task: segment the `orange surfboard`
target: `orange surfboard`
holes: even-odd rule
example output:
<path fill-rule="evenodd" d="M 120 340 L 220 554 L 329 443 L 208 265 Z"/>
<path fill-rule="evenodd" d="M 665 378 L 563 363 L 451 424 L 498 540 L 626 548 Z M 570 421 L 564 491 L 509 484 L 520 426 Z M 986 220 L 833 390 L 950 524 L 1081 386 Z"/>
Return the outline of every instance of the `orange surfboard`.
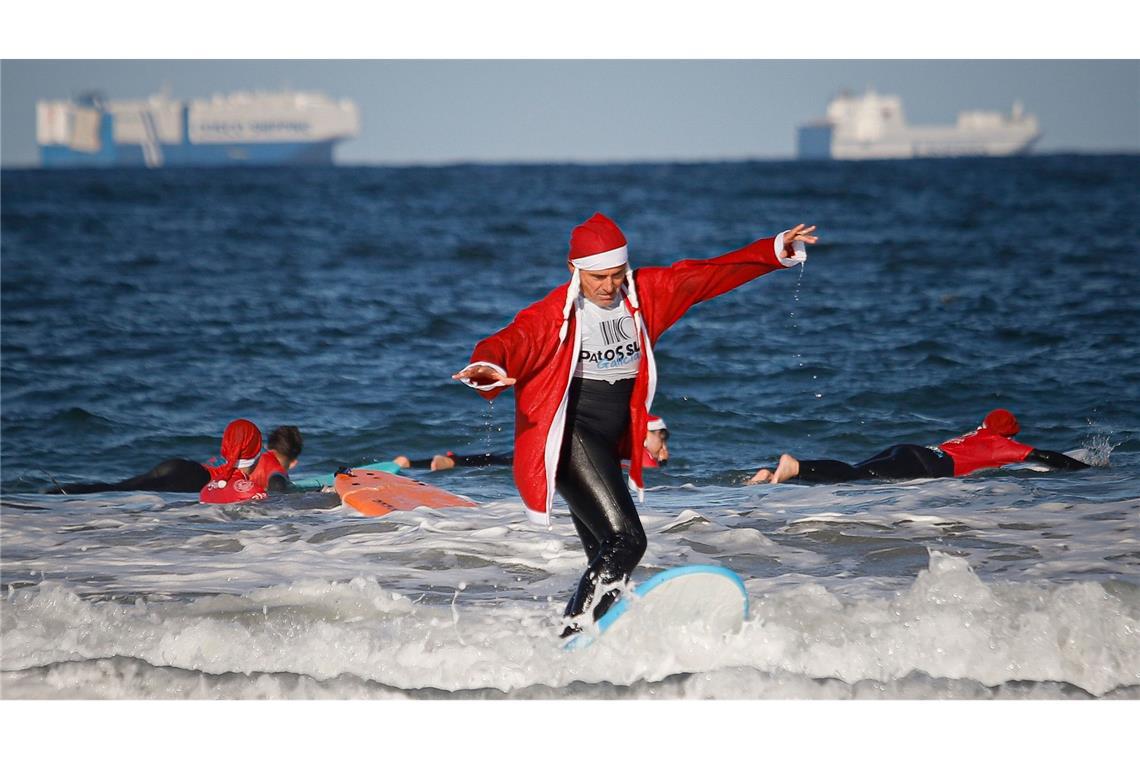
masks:
<path fill-rule="evenodd" d="M 477 506 L 471 500 L 431 485 L 387 472 L 367 470 L 354 470 L 335 476 L 334 487 L 344 505 L 353 508 L 367 516 L 381 516 L 393 511 L 408 511 L 419 507 L 440 508 Z"/>

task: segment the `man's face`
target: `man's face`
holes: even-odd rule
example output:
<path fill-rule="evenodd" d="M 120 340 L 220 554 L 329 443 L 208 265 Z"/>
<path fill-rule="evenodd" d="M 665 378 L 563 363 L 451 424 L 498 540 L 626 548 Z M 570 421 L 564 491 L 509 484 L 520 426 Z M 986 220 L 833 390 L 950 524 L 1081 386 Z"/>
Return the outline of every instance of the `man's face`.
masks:
<path fill-rule="evenodd" d="M 656 461 L 660 464 L 667 462 L 669 458 L 669 453 L 667 445 L 668 434 L 668 430 L 648 431 L 644 443 L 645 448 Z"/>
<path fill-rule="evenodd" d="M 605 308 L 613 307 L 619 297 L 620 289 L 625 277 L 626 265 L 620 265 L 609 269 L 594 271 L 580 270 L 581 293 L 590 301 L 596 305 Z M 572 264 L 568 264 L 569 271 L 573 272 L 574 268 Z"/>

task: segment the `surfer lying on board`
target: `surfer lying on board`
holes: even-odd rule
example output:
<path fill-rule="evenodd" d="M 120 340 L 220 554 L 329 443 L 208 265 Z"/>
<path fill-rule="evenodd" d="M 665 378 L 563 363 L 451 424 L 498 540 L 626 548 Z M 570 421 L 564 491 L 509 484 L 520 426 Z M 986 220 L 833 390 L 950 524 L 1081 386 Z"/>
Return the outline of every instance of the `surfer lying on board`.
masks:
<path fill-rule="evenodd" d="M 404 456 L 397 456 L 393 461 L 403 469 L 429 469 L 433 471 L 446 470 L 456 467 L 482 467 L 492 465 L 509 465 L 513 463 L 513 452 L 468 455 L 458 454 L 449 451 L 445 454 L 436 455 L 429 459 L 411 460 Z M 651 414 L 648 417 L 647 432 L 642 453 L 642 463 L 645 468 L 665 467 L 668 463 L 669 453 L 667 443 L 669 431 L 663 419 Z"/>
<path fill-rule="evenodd" d="M 114 483 L 97 482 L 65 485 L 52 489 L 48 493 L 77 494 L 111 491 L 149 491 L 209 494 L 212 500 L 240 501 L 279 487 L 281 471 L 286 472 L 295 462 L 301 451 L 301 433 L 294 427 L 277 428 L 270 437 L 271 451 L 259 457 L 262 441 L 260 432 L 250 420 L 238 419 L 228 424 L 223 435 L 220 454 L 223 464 L 203 464 L 185 459 L 167 459 L 146 473 Z M 217 486 L 225 480 L 226 486 Z M 283 456 L 289 457 L 287 464 Z"/>
<path fill-rule="evenodd" d="M 797 478 L 804 482 L 825 483 L 865 479 L 902 479 L 964 476 L 979 469 L 997 467 L 1023 461 L 1034 461 L 1060 470 L 1080 470 L 1090 466 L 1065 454 L 1031 447 L 1013 439 L 1020 429 L 1017 419 L 1007 410 L 995 409 L 986 416 L 981 426 L 971 432 L 944 442 L 936 447 L 907 444 L 896 445 L 854 465 L 832 460 L 799 460 L 787 453 L 783 454 L 775 470 L 761 469 L 749 480 L 749 484 L 778 483 Z"/>
<path fill-rule="evenodd" d="M 475 346 L 469 365 L 453 376 L 493 400 L 505 387 L 516 387 L 514 480 L 531 519 L 548 526 L 555 488 L 566 500 L 589 565 L 567 605 L 565 636 L 582 629 L 578 617 L 590 609 L 596 621 L 621 593 L 614 585 L 626 582 L 646 550 L 646 537 L 621 468 L 621 459 L 636 453 L 645 436 L 657 381 L 653 344 L 695 304 L 714 298 L 760 276 L 806 260 L 805 244 L 815 243 L 814 228 L 803 225 L 710 260 L 684 260 L 667 267 L 644 267 L 634 271 L 629 265 L 626 238 L 615 223 L 600 213 L 571 231 L 567 265 L 571 279 L 519 313 L 509 325 Z M 643 495 L 643 460 L 639 455 L 630 461 L 629 479 Z"/>
<path fill-rule="evenodd" d="M 272 431 L 268 439 L 267 451 L 261 454 L 249 478 L 257 486 L 267 492 L 285 492 L 293 489 L 287 473 L 297 465 L 303 446 L 303 438 L 297 426 L 281 426 Z"/>

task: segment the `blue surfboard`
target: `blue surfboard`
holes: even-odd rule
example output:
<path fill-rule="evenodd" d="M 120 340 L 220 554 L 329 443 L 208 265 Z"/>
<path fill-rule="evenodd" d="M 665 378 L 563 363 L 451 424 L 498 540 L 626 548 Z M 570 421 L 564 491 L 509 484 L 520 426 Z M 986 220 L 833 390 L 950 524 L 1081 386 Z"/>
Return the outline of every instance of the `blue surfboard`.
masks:
<path fill-rule="evenodd" d="M 748 616 L 749 602 L 743 581 L 737 574 L 727 568 L 711 565 L 691 565 L 666 570 L 656 574 L 622 596 L 594 625 L 569 639 L 562 647 L 566 650 L 578 650 L 590 645 L 603 635 L 637 627 L 659 630 L 662 626 L 675 627 L 695 624 L 708 631 L 735 632 Z"/>
<path fill-rule="evenodd" d="M 291 479 L 292 484 L 298 488 L 316 490 L 334 485 L 336 473 L 331 473 L 326 475 L 296 479 Z M 398 474 L 401 470 L 400 466 L 393 462 L 387 461 L 385 462 L 376 462 L 352 467 L 351 470 L 372 470 Z"/>

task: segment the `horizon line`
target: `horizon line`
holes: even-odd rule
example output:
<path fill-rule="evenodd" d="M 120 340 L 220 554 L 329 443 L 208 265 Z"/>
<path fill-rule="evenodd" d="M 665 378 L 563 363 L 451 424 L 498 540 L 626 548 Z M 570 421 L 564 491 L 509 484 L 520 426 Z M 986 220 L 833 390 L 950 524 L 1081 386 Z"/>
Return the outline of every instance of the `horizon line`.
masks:
<path fill-rule="evenodd" d="M 1139 156 L 1140 149 L 1119 147 L 1102 149 L 1090 148 L 1061 148 L 1009 156 L 921 156 L 905 158 L 859 159 L 802 159 L 792 154 L 774 154 L 751 156 L 668 158 L 640 157 L 619 159 L 615 158 L 581 158 L 453 159 L 393 161 L 382 160 L 376 161 L 364 160 L 317 165 L 257 164 L 232 164 L 221 166 L 188 166 L 154 167 L 136 166 L 46 167 L 39 163 L 17 164 L 0 164 L 0 170 L 9 171 L 43 170 L 51 172 L 120 169 L 164 169 L 309 168 L 442 168 L 464 166 L 599 166 L 622 165 L 693 165 L 706 164 L 799 162 L 815 164 L 849 164 L 895 162 L 922 160 L 1018 159 L 1048 156 L 1077 155 L 1112 156 Z"/>

